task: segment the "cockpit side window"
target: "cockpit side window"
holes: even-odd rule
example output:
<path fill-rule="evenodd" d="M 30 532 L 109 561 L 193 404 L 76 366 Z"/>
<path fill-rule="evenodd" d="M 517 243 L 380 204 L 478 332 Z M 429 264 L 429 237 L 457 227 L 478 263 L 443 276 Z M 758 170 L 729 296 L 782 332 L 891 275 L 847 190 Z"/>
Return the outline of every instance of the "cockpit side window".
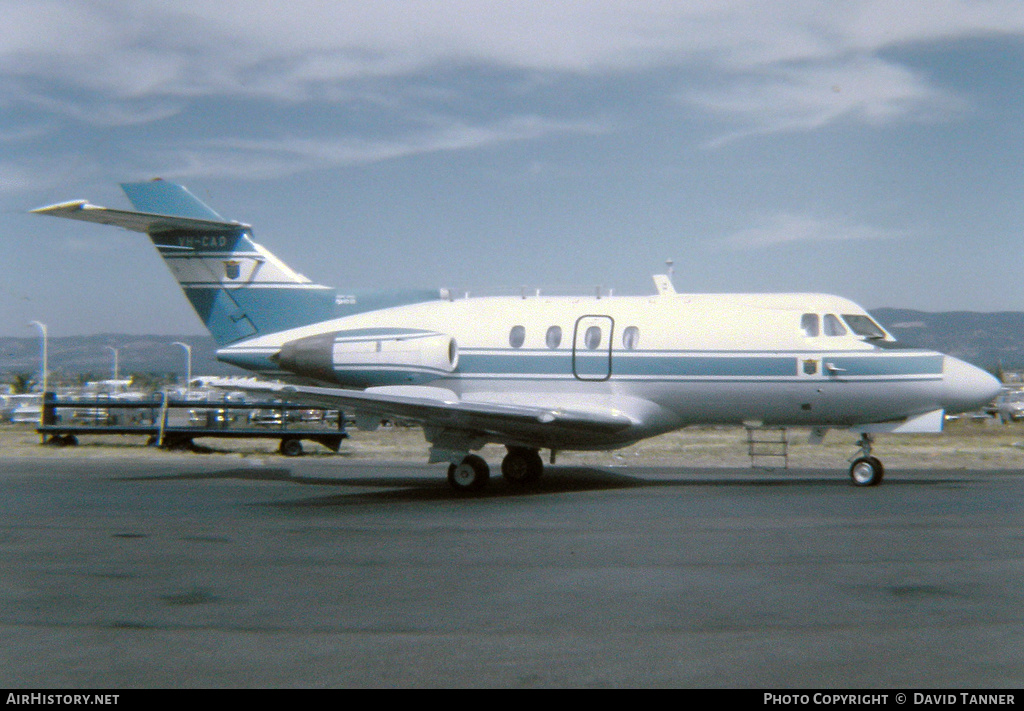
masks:
<path fill-rule="evenodd" d="M 886 335 L 879 325 L 869 317 L 864 315 L 850 314 L 843 314 L 842 318 L 853 333 L 868 339 L 885 339 Z"/>
<path fill-rule="evenodd" d="M 804 313 L 801 319 L 801 327 L 806 337 L 816 337 L 820 334 L 819 325 L 819 315 L 812 313 Z"/>
<path fill-rule="evenodd" d="M 824 334 L 827 336 L 842 336 L 847 334 L 847 330 L 840 321 L 838 317 L 833 314 L 826 314 L 823 321 L 824 327 Z"/>

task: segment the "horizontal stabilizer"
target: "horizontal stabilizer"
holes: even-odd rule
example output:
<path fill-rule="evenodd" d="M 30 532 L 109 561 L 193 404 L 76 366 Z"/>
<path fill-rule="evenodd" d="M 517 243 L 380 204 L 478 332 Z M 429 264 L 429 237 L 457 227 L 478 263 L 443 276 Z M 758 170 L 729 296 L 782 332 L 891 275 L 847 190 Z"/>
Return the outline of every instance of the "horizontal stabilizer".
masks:
<path fill-rule="evenodd" d="M 133 231 L 154 235 L 170 232 L 206 233 L 211 234 L 239 233 L 250 230 L 251 226 L 240 223 L 221 221 L 111 209 L 90 204 L 84 200 L 77 200 L 33 209 L 33 213 L 121 227 Z"/>

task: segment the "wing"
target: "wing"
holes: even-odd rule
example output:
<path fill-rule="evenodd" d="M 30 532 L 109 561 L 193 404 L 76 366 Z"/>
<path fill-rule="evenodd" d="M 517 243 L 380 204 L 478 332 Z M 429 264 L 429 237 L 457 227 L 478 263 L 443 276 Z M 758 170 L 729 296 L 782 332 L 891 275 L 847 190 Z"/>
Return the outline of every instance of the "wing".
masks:
<path fill-rule="evenodd" d="M 212 384 L 219 388 L 274 396 L 288 401 L 357 412 L 366 415 L 407 420 L 424 426 L 456 431 L 502 443 L 528 442 L 547 447 L 564 441 L 619 440 L 623 433 L 640 423 L 639 419 L 617 407 L 589 405 L 569 408 L 537 406 L 486 400 L 464 400 L 450 390 L 425 386 L 394 386 L 371 388 L 362 391 L 270 383 L 252 380 L 224 379 Z"/>

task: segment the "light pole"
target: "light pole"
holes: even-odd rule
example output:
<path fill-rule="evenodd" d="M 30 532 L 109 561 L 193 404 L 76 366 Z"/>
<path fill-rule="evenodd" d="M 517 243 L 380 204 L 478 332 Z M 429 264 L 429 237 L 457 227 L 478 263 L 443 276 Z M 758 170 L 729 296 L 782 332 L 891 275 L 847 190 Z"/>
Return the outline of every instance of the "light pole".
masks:
<path fill-rule="evenodd" d="M 42 392 L 40 402 L 40 425 L 44 424 L 46 409 L 46 394 L 48 386 L 48 341 L 47 326 L 41 322 L 37 321 L 33 321 L 28 325 L 33 325 L 40 329 L 42 337 L 42 350 L 41 354 L 42 366 Z M 40 433 L 40 443 L 45 445 L 46 439 L 46 433 Z"/>
<path fill-rule="evenodd" d="M 110 350 L 113 354 L 113 380 L 116 381 L 118 380 L 119 371 L 118 354 L 118 349 L 111 346 L 105 346 L 106 349 Z"/>
<path fill-rule="evenodd" d="M 48 385 L 48 338 L 47 327 L 44 323 L 37 321 L 33 321 L 28 325 L 33 325 L 39 328 L 42 338 L 42 349 L 41 353 L 42 367 L 42 391 L 45 395 Z"/>
<path fill-rule="evenodd" d="M 172 345 L 178 345 L 185 349 L 187 361 L 186 398 L 190 392 L 190 386 L 192 378 L 192 353 L 191 346 L 182 342 L 173 342 Z"/>

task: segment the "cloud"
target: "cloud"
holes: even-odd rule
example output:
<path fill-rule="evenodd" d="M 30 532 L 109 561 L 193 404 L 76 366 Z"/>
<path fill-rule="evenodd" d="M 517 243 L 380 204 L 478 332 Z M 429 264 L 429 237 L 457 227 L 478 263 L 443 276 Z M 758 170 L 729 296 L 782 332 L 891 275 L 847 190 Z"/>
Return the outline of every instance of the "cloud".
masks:
<path fill-rule="evenodd" d="M 387 139 L 370 140 L 354 137 L 291 137 L 262 139 L 220 138 L 185 147 L 162 159 L 169 167 L 160 173 L 170 178 L 203 176 L 268 179 L 310 170 L 341 166 L 362 165 L 429 153 L 466 150 L 566 133 L 598 133 L 608 129 L 600 123 L 581 123 L 557 121 L 534 116 L 507 118 L 490 124 L 452 123 Z"/>
<path fill-rule="evenodd" d="M 218 2 L 137 0 L 131 3 L 95 0 L 64 3 L 53 0 L 0 0 L 5 27 L 0 43 L 2 74 L 63 82 L 114 97 L 184 97 L 262 93 L 290 98 L 326 82 L 416 74 L 445 63 L 471 64 L 560 73 L 595 74 L 684 65 L 726 72 L 738 78 L 798 62 L 827 66 L 846 56 L 875 56 L 881 49 L 917 42 L 990 34 L 1020 34 L 1024 28 L 1024 7 L 1016 0 L 936 0 L 894 9 L 884 0 L 838 0 L 826 4 L 799 0 L 725 0 L 682 3 L 648 0 L 624 3 L 613 0 L 534 0 L 336 1 L 222 0 Z"/>
<path fill-rule="evenodd" d="M 940 119 L 954 116 L 967 110 L 966 100 L 929 84 L 921 75 L 906 68 L 872 57 L 860 56 L 823 64 L 778 67 L 754 77 L 744 77 L 715 90 L 682 94 L 680 100 L 725 117 L 739 127 L 715 138 L 709 145 L 719 146 L 732 140 L 752 135 L 819 128 L 842 120 L 877 125 L 899 121 Z"/>
<path fill-rule="evenodd" d="M 65 117 L 83 123 L 99 127 L 114 127 L 147 124 L 178 115 L 184 107 L 183 103 L 164 100 L 120 100 L 112 99 L 102 100 L 74 97 L 57 97 L 37 95 L 26 99 L 24 103 L 53 117 Z"/>
<path fill-rule="evenodd" d="M 968 101 L 892 58 L 885 50 L 915 44 L 981 36 L 1024 36 L 1024 4 L 1016 0 L 929 0 L 902 6 L 895 13 L 889 0 L 836 0 L 827 4 L 805 0 L 699 0 L 683 3 L 660 0 L 440 0 L 322 1 L 232 0 L 206 1 L 112 0 L 0 0 L 4 24 L 0 39 L 0 106 L 22 116 L 22 125 L 53 125 L 52 132 L 81 125 L 104 128 L 142 126 L 177 118 L 192 130 L 177 163 L 181 169 L 235 171 L 230 165 L 258 165 L 254 175 L 287 173 L 302 165 L 330 165 L 426 150 L 466 150 L 494 140 L 444 140 L 443 132 L 412 134 L 394 141 L 371 140 L 353 129 L 342 139 L 289 138 L 283 129 L 266 141 L 247 139 L 243 121 L 231 136 L 201 111 L 216 103 L 254 116 L 266 105 L 345 108 L 375 103 L 381 123 L 400 124 L 429 109 L 450 115 L 453 137 L 513 125 L 525 115 L 552 115 L 549 90 L 546 105 L 528 87 L 568 86 L 581 77 L 590 84 L 663 70 L 699 80 L 674 90 L 680 112 L 695 112 L 714 121 L 712 145 L 783 131 L 809 131 L 844 121 L 874 125 L 955 117 L 969 109 Z M 568 91 L 557 114 L 581 125 L 606 108 L 587 100 L 574 104 Z M 487 122 L 472 113 L 486 100 Z"/>
<path fill-rule="evenodd" d="M 19 126 L 13 125 L 0 128 L 0 143 L 18 143 L 31 140 L 39 137 L 45 135 L 47 131 L 47 127 L 38 125 L 28 126 Z"/>
<path fill-rule="evenodd" d="M 585 72 L 597 69 L 638 66 L 672 38 L 652 32 L 655 12 L 604 2 L 481 2 L 461 0 L 430 2 L 318 2 L 295 0 L 286 6 L 271 0 L 225 0 L 215 3 L 181 1 L 173 4 L 143 0 L 131 3 L 82 0 L 73 4 L 42 0 L 1 0 L 0 12 L 5 18 L 5 33 L 0 39 L 0 66 L 4 75 L 79 87 L 117 98 L 278 95 L 288 100 L 323 83 L 418 73 L 441 64 L 477 64 L 551 71 Z"/>
<path fill-rule="evenodd" d="M 13 193 L 37 187 L 40 181 L 29 171 L 22 166 L 5 161 L 0 163 L 0 194 Z"/>
<path fill-rule="evenodd" d="M 836 242 L 887 240 L 897 239 L 906 235 L 902 231 L 885 230 L 863 225 L 851 224 L 841 220 L 826 220 L 811 216 L 786 213 L 778 213 L 765 218 L 757 225 L 710 242 L 712 246 L 734 250 L 758 250 L 797 244 L 818 244 Z"/>

